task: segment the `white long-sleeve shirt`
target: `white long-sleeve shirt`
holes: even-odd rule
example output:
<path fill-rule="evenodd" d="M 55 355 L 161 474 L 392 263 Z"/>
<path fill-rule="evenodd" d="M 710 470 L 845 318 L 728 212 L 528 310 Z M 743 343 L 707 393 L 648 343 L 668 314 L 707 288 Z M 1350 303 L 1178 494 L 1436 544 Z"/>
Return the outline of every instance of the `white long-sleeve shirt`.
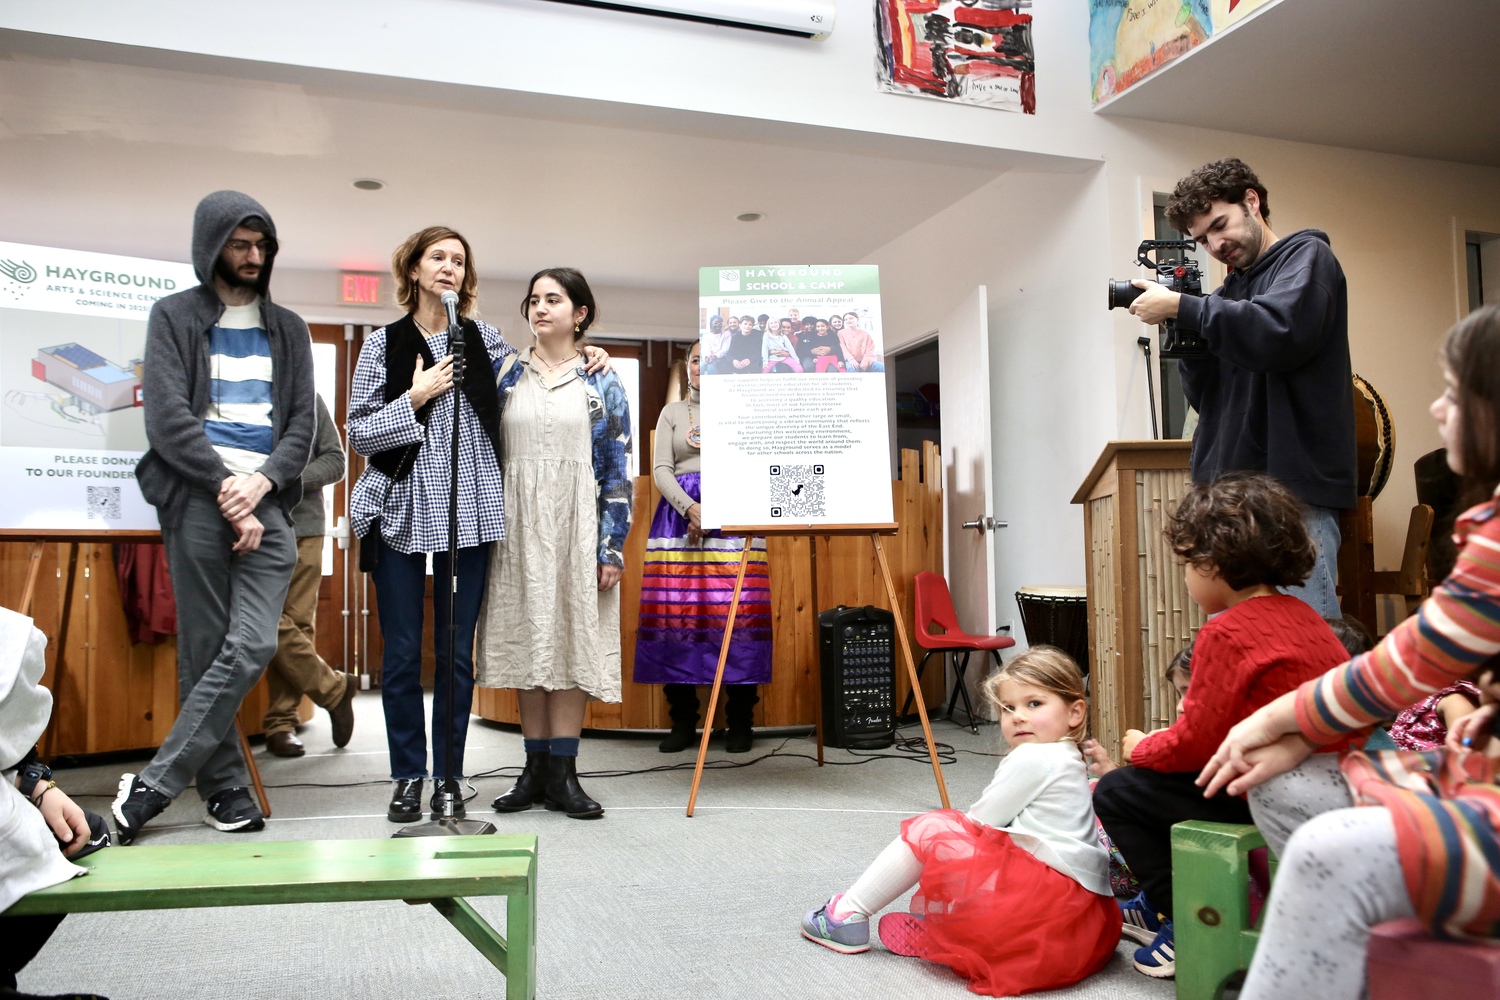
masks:
<path fill-rule="evenodd" d="M 994 777 L 966 814 L 970 819 L 1010 833 L 1013 840 L 1040 860 L 1096 894 L 1112 896 L 1108 873 L 1108 855 L 1099 842 L 1087 771 L 1077 744 L 1069 740 L 1055 743 L 1019 744 L 998 764 Z"/>

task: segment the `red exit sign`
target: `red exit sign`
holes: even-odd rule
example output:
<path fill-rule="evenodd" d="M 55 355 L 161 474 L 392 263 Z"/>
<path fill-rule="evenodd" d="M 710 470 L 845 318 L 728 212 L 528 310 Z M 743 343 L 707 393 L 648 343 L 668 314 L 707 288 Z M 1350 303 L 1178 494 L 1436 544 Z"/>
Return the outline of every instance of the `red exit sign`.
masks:
<path fill-rule="evenodd" d="M 380 297 L 383 275 L 343 272 L 340 277 L 341 299 L 343 303 L 376 305 L 380 303 Z"/>

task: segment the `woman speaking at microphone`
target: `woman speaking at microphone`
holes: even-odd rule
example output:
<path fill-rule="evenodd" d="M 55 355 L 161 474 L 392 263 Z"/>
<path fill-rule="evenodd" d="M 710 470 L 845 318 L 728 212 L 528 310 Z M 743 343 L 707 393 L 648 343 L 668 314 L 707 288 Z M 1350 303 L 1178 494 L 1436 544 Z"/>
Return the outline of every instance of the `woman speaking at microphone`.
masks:
<path fill-rule="evenodd" d="M 449 594 L 444 587 L 434 587 L 435 694 L 431 722 L 434 776 L 449 773 L 442 755 L 447 727 L 453 726 L 453 779 L 461 779 L 473 684 L 473 638 L 488 569 L 491 543 L 504 536 L 499 410 L 494 376 L 506 356 L 516 353 L 495 328 L 475 319 L 478 280 L 467 240 L 449 227 L 428 227 L 407 238 L 391 255 L 397 302 L 407 314 L 365 338 L 355 372 L 349 411 L 349 444 L 369 461 L 352 494 L 350 516 L 353 531 L 360 539 L 360 563 L 374 579 L 383 643 L 381 687 L 394 789 L 387 816 L 394 823 L 421 819 L 423 786 L 428 770 L 421 673 L 427 556 L 432 555 L 434 579 L 446 579 L 450 562 L 448 524 L 453 407 L 458 406 L 457 511 L 455 677 L 452 719 L 446 718 Z M 462 338 L 468 374 L 454 393 L 453 347 Z M 459 330 L 450 330 L 442 295 L 456 293 Z M 607 364 L 607 355 L 598 351 L 589 360 L 596 369 Z M 436 819 L 442 789 L 435 787 L 432 802 Z"/>

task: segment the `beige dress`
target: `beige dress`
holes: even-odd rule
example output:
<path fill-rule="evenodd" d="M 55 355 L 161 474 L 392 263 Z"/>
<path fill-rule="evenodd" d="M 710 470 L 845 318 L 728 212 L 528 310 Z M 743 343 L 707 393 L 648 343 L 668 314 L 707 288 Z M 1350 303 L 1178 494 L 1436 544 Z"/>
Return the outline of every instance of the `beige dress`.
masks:
<path fill-rule="evenodd" d="M 619 584 L 602 593 L 598 589 L 598 487 L 592 460 L 592 431 L 587 406 L 587 386 L 575 369 L 556 375 L 550 387 L 532 367 L 529 349 L 516 362 L 526 368 L 512 392 L 501 421 L 506 537 L 495 543 L 476 639 L 477 683 L 483 687 L 560 690 L 578 687 L 603 702 L 619 702 L 621 682 Z"/>

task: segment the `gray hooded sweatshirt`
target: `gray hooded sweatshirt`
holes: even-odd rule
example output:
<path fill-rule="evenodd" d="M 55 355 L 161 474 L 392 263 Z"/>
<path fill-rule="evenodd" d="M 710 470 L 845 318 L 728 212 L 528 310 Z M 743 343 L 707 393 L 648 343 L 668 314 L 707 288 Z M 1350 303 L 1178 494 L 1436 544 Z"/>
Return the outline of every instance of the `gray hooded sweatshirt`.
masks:
<path fill-rule="evenodd" d="M 226 309 L 213 286 L 214 267 L 224 245 L 238 226 L 251 216 L 265 220 L 271 239 L 276 234 L 272 218 L 256 200 L 235 191 L 219 191 L 205 197 L 196 208 L 191 256 L 200 285 L 158 300 L 149 314 L 142 386 L 145 426 L 150 447 L 138 464 L 135 472 L 144 498 L 156 507 L 163 527 L 178 526 L 190 489 L 216 496 L 229 471 L 205 433 L 204 423 L 211 400 L 210 331 Z M 301 476 L 309 456 L 317 425 L 310 334 L 300 316 L 270 301 L 268 290 L 273 259 L 265 261 L 259 285 L 260 307 L 271 350 L 273 449 L 259 470 L 274 484 L 271 495 L 288 518 L 302 495 Z"/>

